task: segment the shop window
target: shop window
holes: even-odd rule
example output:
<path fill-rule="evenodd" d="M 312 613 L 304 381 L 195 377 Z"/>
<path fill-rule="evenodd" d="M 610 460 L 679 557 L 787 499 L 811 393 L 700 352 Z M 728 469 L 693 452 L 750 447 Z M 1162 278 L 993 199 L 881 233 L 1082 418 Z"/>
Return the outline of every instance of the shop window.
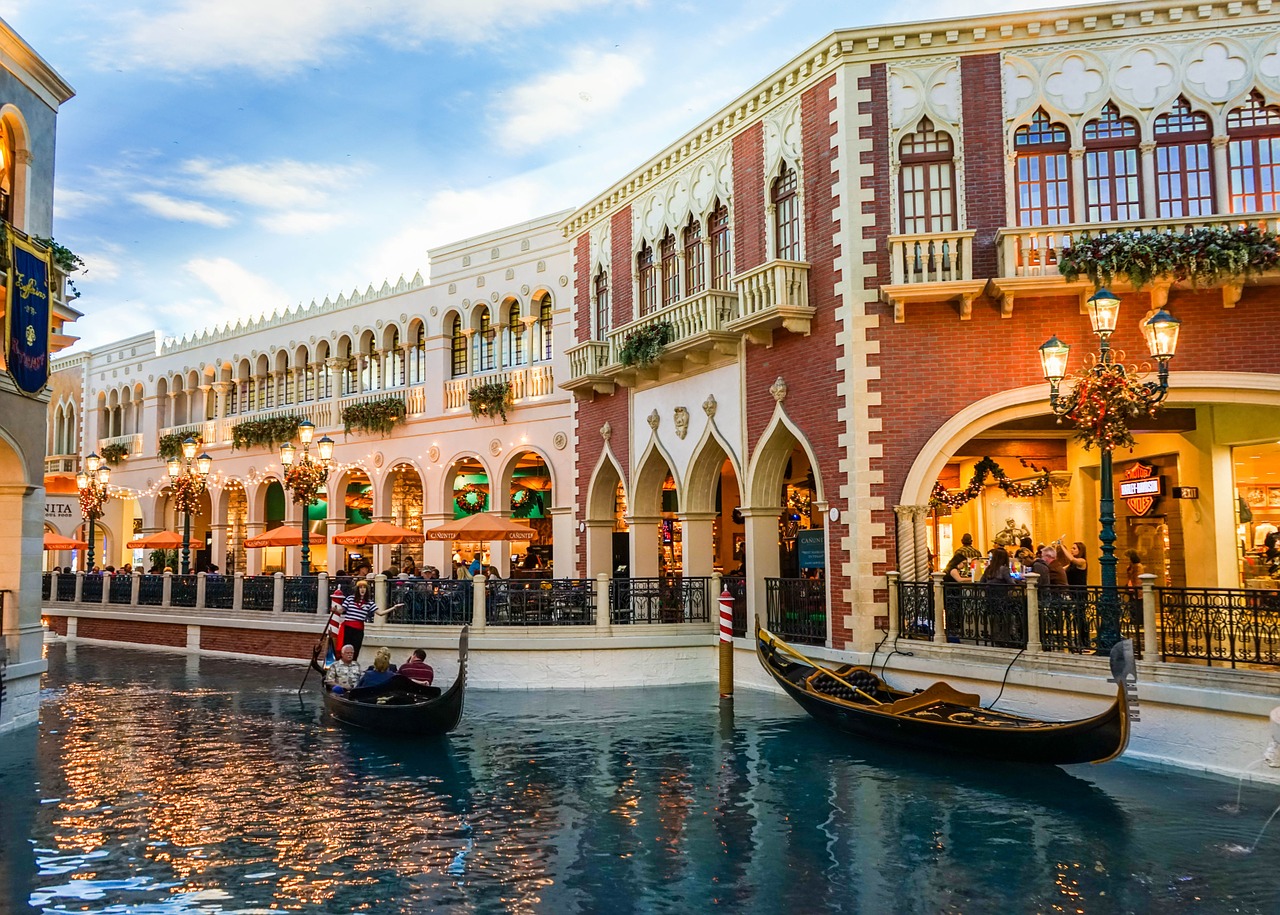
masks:
<path fill-rule="evenodd" d="M 637 257 L 637 274 L 639 281 L 640 312 L 642 316 L 651 313 L 658 308 L 658 277 L 653 248 L 645 242 Z"/>
<path fill-rule="evenodd" d="M 594 339 L 601 341 L 606 340 L 612 324 L 609 286 L 607 273 L 602 267 L 596 274 L 594 284 L 595 315 L 594 330 Z"/>
<path fill-rule="evenodd" d="M 705 249 L 703 244 L 701 223 L 692 215 L 683 232 L 684 265 L 685 271 L 685 295 L 690 296 L 702 292 L 705 288 L 706 269 L 705 260 Z"/>
<path fill-rule="evenodd" d="M 1226 121 L 1227 130 L 1231 207 L 1233 213 L 1271 212 L 1280 208 L 1280 108 L 1266 105 L 1259 93 L 1253 92 L 1245 104 L 1228 113 Z"/>
<path fill-rule="evenodd" d="M 1084 164 L 1085 170 L 1086 218 L 1088 222 L 1115 222 L 1141 219 L 1140 178 L 1138 161 L 1139 131 L 1137 122 L 1129 117 L 1122 117 L 1115 105 L 1108 103 L 1099 116 L 1085 124 L 1083 135 L 1085 149 Z"/>
<path fill-rule="evenodd" d="M 711 244 L 711 288 L 722 291 L 729 291 L 733 290 L 732 279 L 733 272 L 732 253 L 732 231 L 729 210 L 724 204 L 718 203 L 708 218 L 708 228 Z"/>
<path fill-rule="evenodd" d="M 950 135 L 936 130 L 927 117 L 920 121 L 915 132 L 906 136 L 900 146 L 899 188 L 900 192 L 901 230 L 903 234 L 919 234 L 954 231 L 955 227 L 955 208 L 954 151 Z"/>
<path fill-rule="evenodd" d="M 1046 113 L 1041 109 L 1034 115 L 1031 123 L 1015 131 L 1017 210 L 1019 226 L 1042 226 L 1068 224 L 1071 219 L 1070 205 L 1071 195 L 1068 159 L 1069 139 L 1066 128 L 1050 121 Z"/>
<path fill-rule="evenodd" d="M 1171 110 L 1154 121 L 1157 217 L 1166 218 L 1207 216 L 1213 213 L 1213 181 L 1211 146 L 1212 130 L 1208 115 L 1193 111 L 1185 97 L 1179 97 Z"/>
<path fill-rule="evenodd" d="M 451 377 L 457 378 L 467 374 L 467 343 L 466 336 L 463 331 L 461 318 L 456 313 L 452 319 L 450 328 L 451 350 Z"/>
<path fill-rule="evenodd" d="M 784 162 L 771 187 L 771 200 L 774 210 L 774 227 L 775 257 L 781 260 L 799 261 L 802 255 L 800 243 L 800 209 L 798 193 L 798 178 L 796 170 Z"/>

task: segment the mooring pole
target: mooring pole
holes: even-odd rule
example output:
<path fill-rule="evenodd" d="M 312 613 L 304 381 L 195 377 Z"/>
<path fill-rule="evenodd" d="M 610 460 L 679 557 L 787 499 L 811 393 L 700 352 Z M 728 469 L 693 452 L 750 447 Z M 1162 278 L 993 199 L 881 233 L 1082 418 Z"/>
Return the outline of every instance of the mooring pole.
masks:
<path fill-rule="evenodd" d="M 719 599 L 720 611 L 719 670 L 719 691 L 721 700 L 732 700 L 734 684 L 733 661 L 733 598 L 727 588 L 722 591 Z"/>

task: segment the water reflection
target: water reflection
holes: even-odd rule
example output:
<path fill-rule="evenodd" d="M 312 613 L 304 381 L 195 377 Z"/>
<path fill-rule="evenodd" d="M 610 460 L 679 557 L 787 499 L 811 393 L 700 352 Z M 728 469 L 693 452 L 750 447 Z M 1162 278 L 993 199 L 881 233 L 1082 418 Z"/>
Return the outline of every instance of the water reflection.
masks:
<path fill-rule="evenodd" d="M 426 744 L 390 742 L 331 727 L 314 695 L 295 696 L 300 670 L 206 658 L 194 667 L 180 656 L 80 646 L 73 658 L 55 646 L 38 746 L 32 734 L 0 745 L 0 872 L 7 911 L 206 913 L 281 908 L 317 912 L 693 912 L 717 907 L 746 912 L 1275 912 L 1280 902 L 1272 871 L 1276 837 L 1266 834 L 1255 855 L 1231 855 L 1229 844 L 1250 844 L 1279 800 L 1275 793 L 1246 788 L 1236 817 L 1219 808 L 1235 797 L 1236 785 L 1125 766 L 1044 769 L 973 764 L 864 746 L 817 726 L 783 698 L 741 693 L 734 707 L 719 708 L 713 688 L 553 693 L 472 693 L 462 728 L 454 737 Z"/>

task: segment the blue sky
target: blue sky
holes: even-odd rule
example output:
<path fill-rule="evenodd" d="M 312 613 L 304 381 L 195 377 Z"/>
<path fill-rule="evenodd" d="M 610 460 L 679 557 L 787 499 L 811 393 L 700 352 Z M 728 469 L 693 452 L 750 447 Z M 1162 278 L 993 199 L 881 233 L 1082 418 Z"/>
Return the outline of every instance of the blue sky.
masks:
<path fill-rule="evenodd" d="M 909 0 L 892 4 L 832 3 L 828 0 L 739 0 L 727 4 L 638 0 L 0 0 L 0 13 L 78 92 L 59 114 L 54 236 L 85 259 L 78 349 L 152 329 L 178 335 L 423 272 L 433 246 L 581 204 L 832 30 L 891 20 L 906 21 L 1059 5 L 1054 3 Z"/>

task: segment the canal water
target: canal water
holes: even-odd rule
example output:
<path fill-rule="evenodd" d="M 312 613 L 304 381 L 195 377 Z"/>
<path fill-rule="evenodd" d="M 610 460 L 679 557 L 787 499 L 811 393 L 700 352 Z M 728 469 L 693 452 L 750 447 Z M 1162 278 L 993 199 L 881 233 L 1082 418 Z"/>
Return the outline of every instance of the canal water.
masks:
<path fill-rule="evenodd" d="M 53 645 L 39 728 L 0 740 L 0 911 L 180 914 L 280 911 L 315 913 L 698 913 L 710 911 L 776 913 L 1279 913 L 1280 817 L 1253 843 L 1280 799 L 1280 791 L 1237 786 L 1123 762 L 1100 767 L 1022 769 L 868 748 L 820 728 L 783 697 L 744 692 L 726 716 L 710 686 L 576 692 L 471 692 L 460 731 L 433 744 L 403 744 L 351 733 L 329 722 L 315 693 L 296 695 L 301 669 L 98 647 Z"/>

